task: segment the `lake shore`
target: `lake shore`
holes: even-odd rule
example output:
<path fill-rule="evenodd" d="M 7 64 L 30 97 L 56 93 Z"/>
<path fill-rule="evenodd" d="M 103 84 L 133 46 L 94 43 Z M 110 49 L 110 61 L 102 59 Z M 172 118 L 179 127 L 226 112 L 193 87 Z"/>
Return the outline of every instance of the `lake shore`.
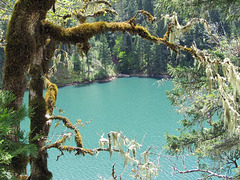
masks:
<path fill-rule="evenodd" d="M 115 76 L 111 76 L 105 79 L 101 80 L 97 80 L 89 81 L 87 80 L 79 82 L 80 81 L 73 82 L 62 84 L 57 83 L 57 86 L 60 87 L 71 86 L 83 84 L 89 84 L 97 82 L 98 83 L 105 83 L 110 82 L 118 78 L 128 78 L 132 77 L 147 78 L 161 78 L 165 79 L 170 78 L 170 75 L 166 74 L 156 75 L 138 74 L 119 74 Z"/>

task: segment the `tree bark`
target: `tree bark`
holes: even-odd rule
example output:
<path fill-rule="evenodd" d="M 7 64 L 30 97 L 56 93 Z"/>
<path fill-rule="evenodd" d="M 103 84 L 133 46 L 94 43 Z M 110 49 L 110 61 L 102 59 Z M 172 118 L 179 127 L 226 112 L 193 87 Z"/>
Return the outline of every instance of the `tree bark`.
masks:
<path fill-rule="evenodd" d="M 10 91 L 16 96 L 15 100 L 11 103 L 9 108 L 16 110 L 22 105 L 24 93 L 26 88 L 27 81 L 26 78 L 27 72 L 31 63 L 34 64 L 33 60 L 41 53 L 40 46 L 43 46 L 46 37 L 41 34 L 40 30 L 40 26 L 41 20 L 45 19 L 46 13 L 52 6 L 55 2 L 55 0 L 18 0 L 15 4 L 11 18 L 8 25 L 7 31 L 6 42 L 7 42 L 5 52 L 6 58 L 4 66 L 3 79 L 3 90 Z M 14 173 L 16 177 L 19 177 L 22 173 L 26 173 L 26 166 L 28 161 L 26 156 L 20 155 L 13 158 L 11 165 Z M 45 115 L 43 112 L 40 117 L 36 117 L 35 113 L 37 109 L 41 109 L 42 106 L 38 106 L 36 103 L 36 107 L 33 111 L 31 126 L 31 130 L 35 129 L 31 134 L 30 141 L 31 143 L 31 138 L 35 137 L 35 135 L 41 133 L 40 128 L 33 127 L 39 125 L 37 122 L 43 123 Z M 33 101 L 38 99 L 43 90 L 42 85 L 40 74 L 34 73 L 31 78 L 33 79 L 32 85 L 38 81 L 40 84 L 37 85 L 38 89 L 37 92 L 35 87 L 30 94 L 32 107 L 33 107 Z M 20 124 L 15 127 L 15 131 L 19 132 L 20 128 Z M 35 141 L 34 143 L 39 147 L 42 141 Z M 19 140 L 17 136 L 11 137 L 15 141 Z M 39 69 L 37 67 L 33 66 L 35 69 Z M 46 166 L 44 163 L 40 166 Z M 47 171 L 43 171 L 39 173 L 44 173 Z M 35 93 L 36 97 L 32 95 Z M 40 73 L 40 70 L 36 71 Z M 36 158 L 39 158 L 38 154 Z M 43 103 L 43 101 L 39 101 Z"/>
<path fill-rule="evenodd" d="M 28 11 L 25 6 L 23 6 L 21 2 L 17 2 L 15 6 L 13 14 L 8 26 L 6 39 L 7 43 L 5 51 L 6 57 L 4 66 L 3 79 L 3 90 L 9 91 L 13 92 L 16 98 L 9 106 L 15 110 L 16 110 L 20 107 L 22 103 L 27 81 L 26 76 L 30 61 L 31 61 L 32 55 L 31 51 L 32 51 L 35 43 L 34 41 L 33 32 L 31 28 L 30 28 L 34 21 L 35 17 L 33 13 Z M 12 166 L 15 176 L 19 176 L 26 171 L 27 157 L 20 155 L 13 158 L 12 162 Z M 20 131 L 20 124 L 14 128 L 17 133 Z M 17 136 L 13 136 L 12 139 L 14 142 L 19 140 Z"/>
<path fill-rule="evenodd" d="M 40 47 L 37 51 L 35 58 L 34 57 L 33 62 L 31 65 L 29 73 L 30 77 L 29 94 L 29 105 L 31 109 L 31 123 L 30 127 L 31 131 L 30 136 L 30 141 L 36 145 L 39 150 L 36 155 L 30 158 L 31 172 L 31 179 L 36 180 L 43 180 L 41 179 L 47 180 L 52 178 L 52 173 L 48 170 L 47 163 L 47 159 L 48 155 L 46 150 L 44 151 L 40 151 L 41 147 L 45 146 L 45 141 L 48 134 L 44 131 L 46 123 L 47 120 L 45 116 L 46 112 L 46 104 L 43 95 L 44 83 L 42 66 L 43 54 L 43 47 Z"/>

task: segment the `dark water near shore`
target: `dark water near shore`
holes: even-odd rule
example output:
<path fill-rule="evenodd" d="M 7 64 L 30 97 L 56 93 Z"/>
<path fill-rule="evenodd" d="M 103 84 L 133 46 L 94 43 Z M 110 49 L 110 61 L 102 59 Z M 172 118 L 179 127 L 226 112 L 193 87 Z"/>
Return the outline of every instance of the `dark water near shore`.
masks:
<path fill-rule="evenodd" d="M 158 147 L 159 153 L 165 143 L 164 133 L 169 131 L 169 134 L 177 134 L 176 129 L 179 127 L 177 123 L 182 117 L 173 110 L 165 94 L 165 90 L 169 90 L 173 87 L 171 81 L 167 82 L 158 89 L 157 79 L 145 78 L 120 78 L 108 83 L 95 83 L 88 85 L 71 86 L 62 88 L 60 87 L 56 107 L 65 111 L 64 116 L 68 117 L 73 123 L 78 119 L 81 119 L 83 123 L 91 120 L 91 123 L 80 129 L 83 139 L 84 147 L 89 149 L 98 147 L 99 135 L 106 134 L 110 131 L 122 131 L 124 135 L 131 139 L 135 138 L 140 142 L 144 139 L 142 151 L 150 147 Z M 122 173 L 124 161 L 123 158 L 115 153 L 111 159 L 108 153 L 104 152 L 100 153 L 96 158 L 88 155 L 84 157 L 65 152 L 65 155 L 60 157 L 56 162 L 57 156 L 61 153 L 57 150 L 49 150 L 49 168 L 53 175 L 53 180 L 94 180 L 101 176 L 107 179 L 111 177 L 112 166 L 116 161 L 116 174 L 119 175 Z M 159 176 L 155 179 L 183 179 L 182 175 L 177 175 L 173 176 L 169 161 L 165 158 L 160 158 L 160 167 Z M 184 179 L 196 179 L 195 174 L 185 175 Z M 122 175 L 123 179 L 131 179 L 128 175 L 129 168 Z M 196 165 L 192 157 L 185 162 L 190 165 Z M 25 128 L 29 127 L 29 120 L 22 123 Z M 60 130 L 54 130 L 54 133 L 59 133 L 64 128 L 60 126 Z M 27 100 L 27 94 L 26 92 L 25 103 Z"/>

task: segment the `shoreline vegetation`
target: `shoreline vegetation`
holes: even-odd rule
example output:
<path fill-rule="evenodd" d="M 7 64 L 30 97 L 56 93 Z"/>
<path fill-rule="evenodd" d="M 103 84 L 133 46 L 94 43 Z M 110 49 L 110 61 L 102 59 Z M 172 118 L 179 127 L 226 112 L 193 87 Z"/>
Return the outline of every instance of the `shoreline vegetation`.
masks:
<path fill-rule="evenodd" d="M 165 79 L 170 78 L 170 75 L 166 74 L 155 75 L 139 74 L 119 74 L 115 76 L 110 76 L 110 77 L 103 79 L 96 80 L 98 79 L 91 81 L 87 80 L 81 81 L 77 81 L 66 83 L 56 83 L 56 84 L 60 89 L 60 87 L 71 86 L 83 84 L 87 84 L 96 83 L 94 82 L 99 83 L 105 83 L 110 82 L 118 78 L 128 78 L 132 77 L 147 78 L 161 78 Z"/>
<path fill-rule="evenodd" d="M 56 83 L 56 84 L 58 87 L 59 88 L 67 86 L 71 86 L 84 84 L 99 83 L 105 83 L 110 82 L 118 78 L 128 78 L 132 77 L 147 78 L 160 78 L 167 79 L 171 77 L 169 74 L 152 75 L 142 74 L 118 74 L 115 76 L 110 76 L 104 79 L 96 79 L 92 81 L 88 80 L 80 81 L 75 81 L 67 83 Z M 0 85 L 0 91 L 2 88 L 0 83 Z"/>

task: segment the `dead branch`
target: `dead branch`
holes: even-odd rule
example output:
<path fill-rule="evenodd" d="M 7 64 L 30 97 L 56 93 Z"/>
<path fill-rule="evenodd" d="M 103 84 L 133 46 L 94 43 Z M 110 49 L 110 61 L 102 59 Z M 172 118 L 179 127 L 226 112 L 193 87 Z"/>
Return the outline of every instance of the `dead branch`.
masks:
<path fill-rule="evenodd" d="M 57 160 L 55 161 L 58 161 L 61 156 L 65 154 L 62 152 L 64 151 L 60 150 L 61 154 L 57 156 Z"/>
<path fill-rule="evenodd" d="M 147 22 L 152 22 L 152 23 L 157 19 L 151 15 L 148 11 L 142 10 L 140 10 L 138 11 L 137 12 L 133 18 L 132 18 L 128 21 L 132 26 L 136 26 L 136 19 L 139 14 L 142 14 L 146 16 L 147 18 Z"/>
<path fill-rule="evenodd" d="M 100 1 L 90 1 L 88 2 L 83 6 L 83 10 L 86 10 L 87 9 L 89 5 L 96 4 L 104 4 L 110 7 L 112 7 L 112 6 L 108 1 L 102 0 L 98 0 Z"/>
<path fill-rule="evenodd" d="M 201 172 L 209 174 L 208 177 L 213 177 L 213 176 L 215 177 L 227 179 L 234 179 L 233 177 L 225 175 L 218 174 L 213 172 L 209 170 L 205 170 L 201 169 L 198 168 L 189 170 L 181 171 L 177 168 L 174 166 L 173 165 L 173 170 L 176 171 L 181 174 L 184 174 L 196 172 Z"/>
<path fill-rule="evenodd" d="M 115 180 L 117 179 L 117 175 L 115 175 L 115 164 L 117 163 L 114 163 L 112 167 L 112 178 Z"/>

